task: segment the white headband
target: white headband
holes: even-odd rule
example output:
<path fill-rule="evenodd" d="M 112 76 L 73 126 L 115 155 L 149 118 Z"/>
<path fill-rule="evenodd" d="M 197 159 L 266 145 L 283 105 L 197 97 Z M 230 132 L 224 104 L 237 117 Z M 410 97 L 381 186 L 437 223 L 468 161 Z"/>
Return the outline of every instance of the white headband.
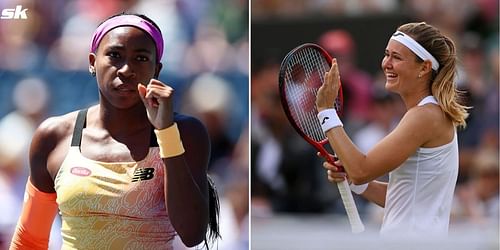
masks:
<path fill-rule="evenodd" d="M 430 60 L 432 64 L 432 69 L 436 71 L 439 69 L 439 64 L 437 60 L 422 46 L 412 38 L 404 33 L 400 31 L 396 31 L 392 36 L 391 39 L 395 40 L 401 43 L 411 50 L 413 52 L 420 58 L 423 60 Z"/>

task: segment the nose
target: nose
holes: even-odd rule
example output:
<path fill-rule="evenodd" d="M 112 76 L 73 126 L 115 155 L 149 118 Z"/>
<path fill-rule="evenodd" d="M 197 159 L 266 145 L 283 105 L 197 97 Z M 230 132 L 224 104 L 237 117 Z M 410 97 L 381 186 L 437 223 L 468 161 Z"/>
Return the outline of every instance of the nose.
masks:
<path fill-rule="evenodd" d="M 136 76 L 136 74 L 132 69 L 129 64 L 125 63 L 117 70 L 117 75 L 121 78 L 132 78 Z"/>
<path fill-rule="evenodd" d="M 382 59 L 381 66 L 382 70 L 386 69 L 387 68 L 391 68 L 392 66 L 391 62 L 388 56 L 386 56 Z"/>

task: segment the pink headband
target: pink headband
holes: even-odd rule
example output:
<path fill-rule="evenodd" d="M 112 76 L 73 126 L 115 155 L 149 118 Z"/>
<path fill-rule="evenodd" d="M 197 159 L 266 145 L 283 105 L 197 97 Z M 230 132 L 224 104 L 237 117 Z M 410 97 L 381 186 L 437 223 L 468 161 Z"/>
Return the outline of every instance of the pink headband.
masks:
<path fill-rule="evenodd" d="M 164 48 L 163 39 L 161 33 L 154 25 L 138 16 L 132 15 L 120 15 L 109 19 L 102 23 L 96 30 L 93 35 L 91 47 L 91 52 L 95 53 L 100 42 L 106 33 L 113 29 L 117 27 L 124 26 L 131 26 L 136 27 L 142 30 L 150 35 L 153 39 L 156 45 L 157 61 L 158 62 L 160 61 L 163 53 L 163 46 Z"/>

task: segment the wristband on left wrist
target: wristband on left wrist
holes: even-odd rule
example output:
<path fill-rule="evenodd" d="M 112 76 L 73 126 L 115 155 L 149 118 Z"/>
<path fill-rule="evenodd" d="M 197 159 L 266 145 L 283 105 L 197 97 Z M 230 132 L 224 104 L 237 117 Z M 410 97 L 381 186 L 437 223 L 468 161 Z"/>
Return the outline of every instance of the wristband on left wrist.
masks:
<path fill-rule="evenodd" d="M 339 117 L 336 110 L 332 108 L 333 109 L 326 109 L 319 112 L 317 116 L 318 118 L 323 131 L 325 133 L 329 130 L 335 127 L 343 126 L 342 122 Z"/>
<path fill-rule="evenodd" d="M 159 130 L 155 129 L 154 131 L 156 135 L 158 144 L 160 149 L 160 154 L 161 158 L 168 158 L 178 156 L 185 152 L 180 135 L 177 125 L 177 123 L 173 123 L 173 125 L 164 129 Z"/>

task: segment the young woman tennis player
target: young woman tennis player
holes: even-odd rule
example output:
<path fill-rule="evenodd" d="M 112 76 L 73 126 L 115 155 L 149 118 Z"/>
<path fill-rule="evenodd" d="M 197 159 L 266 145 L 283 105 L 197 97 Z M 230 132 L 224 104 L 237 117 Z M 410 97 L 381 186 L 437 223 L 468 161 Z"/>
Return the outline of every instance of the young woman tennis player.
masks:
<path fill-rule="evenodd" d="M 172 112 L 174 89 L 156 79 L 162 67 L 163 39 L 159 27 L 144 15 L 119 14 L 110 18 L 98 26 L 93 36 L 89 58 L 89 70 L 97 79 L 100 100 L 98 104 L 87 109 L 48 119 L 40 125 L 33 138 L 29 156 L 31 173 L 27 183 L 24 207 L 11 244 L 11 249 L 47 249 L 50 228 L 58 209 L 62 219 L 63 249 L 171 249 L 174 236 L 178 235 L 187 246 L 193 246 L 202 242 L 205 238 L 208 227 L 213 236 L 217 236 L 217 201 L 207 175 L 210 144 L 206 129 L 197 119 Z"/>
<path fill-rule="evenodd" d="M 458 173 L 458 151 L 456 126 L 465 126 L 465 120 L 468 114 L 465 107 L 457 102 L 458 95 L 454 83 L 456 71 L 456 51 L 454 43 L 432 26 L 422 22 L 405 24 L 399 27 L 389 40 L 381 65 L 386 77 L 386 89 L 400 95 L 408 111 L 394 130 L 376 145 L 365 155 L 358 150 L 344 130 L 341 122 L 332 106 L 339 87 L 339 78 L 338 65 L 335 59 L 329 72 L 325 73 L 325 82 L 318 92 L 316 104 L 319 112 L 318 119 L 326 121 L 322 126 L 332 147 L 343 165 L 345 173 L 340 171 L 338 167 L 325 162 L 329 180 L 333 182 L 342 181 L 347 176 L 352 182 L 352 191 L 385 208 L 381 234 L 430 235 L 446 235 L 448 231 L 451 204 Z M 384 183 L 374 179 L 389 173 L 389 183 Z"/>

